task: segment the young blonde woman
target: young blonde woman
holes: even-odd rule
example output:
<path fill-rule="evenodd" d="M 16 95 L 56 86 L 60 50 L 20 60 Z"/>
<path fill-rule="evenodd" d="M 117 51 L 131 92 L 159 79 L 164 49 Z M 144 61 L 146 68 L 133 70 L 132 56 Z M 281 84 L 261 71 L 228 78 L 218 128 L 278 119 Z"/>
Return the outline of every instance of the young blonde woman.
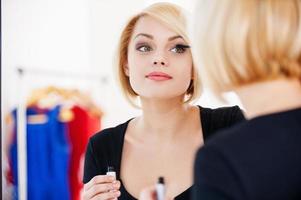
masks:
<path fill-rule="evenodd" d="M 201 56 L 202 64 L 206 78 L 206 83 L 219 95 L 223 92 L 231 90 L 236 92 L 240 98 L 246 110 L 245 115 L 248 120 L 230 129 L 217 133 L 215 138 L 207 143 L 197 154 L 195 173 L 195 199 L 268 200 L 288 199 L 293 200 L 301 199 L 301 0 L 254 0 L 250 1 L 242 0 L 205 0 L 196 7 L 198 13 L 195 18 L 195 38 L 196 56 Z"/>
<path fill-rule="evenodd" d="M 131 19 L 124 28 L 120 40 L 118 52 L 117 65 L 122 89 L 126 96 L 133 105 L 138 97 L 141 103 L 142 115 L 117 126 L 102 131 L 91 138 L 87 147 L 84 172 L 84 185 L 83 199 L 107 199 L 132 200 L 138 198 L 141 189 L 156 182 L 159 176 L 165 177 L 167 195 L 178 200 L 189 200 L 193 181 L 193 166 L 195 154 L 198 148 L 203 145 L 207 138 L 217 130 L 231 125 L 243 119 L 243 115 L 238 107 L 233 107 L 214 109 L 204 108 L 192 105 L 190 102 L 196 99 L 200 92 L 198 73 L 193 64 L 189 41 L 186 35 L 186 23 L 185 18 L 180 8 L 172 4 L 166 3 L 159 3 L 149 6 Z M 105 174 L 109 166 L 115 169 L 117 176 L 117 180 Z"/>

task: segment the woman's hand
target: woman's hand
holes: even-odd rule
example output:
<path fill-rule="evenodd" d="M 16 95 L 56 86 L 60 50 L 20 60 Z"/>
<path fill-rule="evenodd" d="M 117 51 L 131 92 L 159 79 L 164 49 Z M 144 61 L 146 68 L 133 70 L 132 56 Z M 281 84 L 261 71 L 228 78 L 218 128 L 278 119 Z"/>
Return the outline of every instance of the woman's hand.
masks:
<path fill-rule="evenodd" d="M 139 200 L 157 200 L 156 188 L 155 186 L 151 186 L 151 187 L 146 188 L 141 191 L 139 196 Z M 167 198 L 166 196 L 165 200 L 174 200 L 171 198 Z"/>
<path fill-rule="evenodd" d="M 156 193 L 156 191 L 155 186 L 150 187 L 146 188 L 141 191 L 139 196 L 139 200 L 157 200 Z"/>
<path fill-rule="evenodd" d="M 83 200 L 101 200 L 118 199 L 116 198 L 120 196 L 120 190 L 119 192 L 120 185 L 120 181 L 115 180 L 115 177 L 106 175 L 100 175 L 93 177 L 89 182 L 84 185 L 83 198 Z"/>

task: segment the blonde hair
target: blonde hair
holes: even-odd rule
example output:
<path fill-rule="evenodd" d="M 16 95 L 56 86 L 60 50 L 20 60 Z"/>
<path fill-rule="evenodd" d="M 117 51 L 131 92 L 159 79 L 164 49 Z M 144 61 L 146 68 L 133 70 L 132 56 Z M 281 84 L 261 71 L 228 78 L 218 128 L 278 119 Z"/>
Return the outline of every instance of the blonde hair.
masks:
<path fill-rule="evenodd" d="M 145 16 L 149 16 L 159 21 L 178 34 L 188 43 L 190 42 L 187 36 L 186 29 L 186 19 L 183 12 L 181 8 L 173 4 L 169 3 L 156 3 L 146 8 L 141 12 L 132 17 L 127 23 L 125 27 L 122 32 L 119 42 L 117 50 L 117 54 L 116 63 L 118 79 L 123 93 L 129 103 L 135 107 L 139 107 L 135 102 L 138 96 L 139 95 L 135 93 L 130 84 L 129 77 L 125 75 L 124 67 L 127 62 L 128 52 L 128 48 L 131 37 L 134 29 L 137 22 L 140 18 Z M 186 98 L 185 102 L 191 102 L 199 97 L 201 92 L 199 76 L 197 71 L 193 64 L 192 76 L 192 80 L 190 85 L 186 93 Z"/>
<path fill-rule="evenodd" d="M 218 96 L 223 92 L 237 87 L 256 82 L 275 79 L 280 77 L 301 79 L 301 0 L 208 0 L 206 4 L 199 2 L 196 8 L 194 30 L 194 40 L 195 49 L 193 52 L 195 58 L 198 56 L 196 63 L 202 63 L 200 67 L 204 76 L 202 80 L 204 79 Z M 200 12 L 200 9 L 206 7 L 206 12 Z"/>

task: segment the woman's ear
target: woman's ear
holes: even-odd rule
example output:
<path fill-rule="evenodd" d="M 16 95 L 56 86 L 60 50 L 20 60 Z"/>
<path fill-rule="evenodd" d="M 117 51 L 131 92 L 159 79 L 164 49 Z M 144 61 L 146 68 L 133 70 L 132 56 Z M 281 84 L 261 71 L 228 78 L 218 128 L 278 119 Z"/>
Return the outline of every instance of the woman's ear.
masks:
<path fill-rule="evenodd" d="M 126 76 L 129 76 L 129 72 L 128 63 L 125 63 L 123 69 Z"/>

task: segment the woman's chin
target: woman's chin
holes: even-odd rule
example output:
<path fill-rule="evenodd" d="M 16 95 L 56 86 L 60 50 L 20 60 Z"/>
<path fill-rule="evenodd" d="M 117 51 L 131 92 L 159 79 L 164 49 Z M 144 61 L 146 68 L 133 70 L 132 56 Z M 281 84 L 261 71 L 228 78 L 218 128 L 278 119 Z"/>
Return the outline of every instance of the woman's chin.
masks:
<path fill-rule="evenodd" d="M 143 102 L 144 100 L 147 101 L 169 101 L 174 100 L 174 101 L 178 100 L 182 100 L 184 99 L 184 95 L 182 94 L 168 94 L 167 92 L 159 93 L 158 92 L 156 93 L 145 95 L 140 95 L 140 98 Z"/>

